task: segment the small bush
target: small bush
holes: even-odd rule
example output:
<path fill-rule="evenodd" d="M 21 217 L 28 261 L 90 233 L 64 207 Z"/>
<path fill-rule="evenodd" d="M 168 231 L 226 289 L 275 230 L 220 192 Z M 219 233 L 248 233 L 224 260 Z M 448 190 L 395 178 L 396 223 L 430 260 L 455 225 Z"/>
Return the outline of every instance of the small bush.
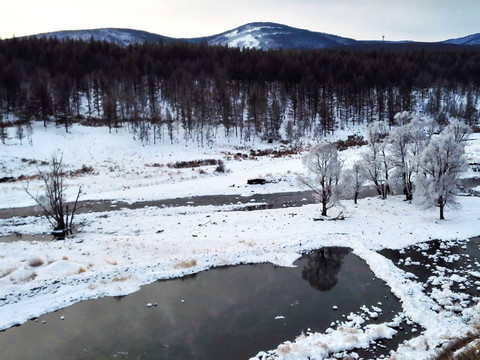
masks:
<path fill-rule="evenodd" d="M 44 263 L 44 261 L 42 259 L 38 258 L 34 258 L 29 261 L 29 266 L 32 267 L 38 267 L 43 265 Z"/>
<path fill-rule="evenodd" d="M 269 149 L 257 150 L 251 149 L 250 152 L 250 158 L 253 159 L 260 157 L 269 156 L 275 158 L 280 158 L 295 155 L 301 152 L 303 150 L 299 147 L 295 147 L 291 148 L 287 148 L 282 148 L 278 150 L 274 149 Z"/>
<path fill-rule="evenodd" d="M 244 160 L 248 159 L 248 155 L 247 154 L 237 153 L 233 155 L 234 160 L 238 161 L 243 160 Z"/>
<path fill-rule="evenodd" d="M 356 135 L 349 135 L 346 140 L 338 140 L 336 144 L 339 151 L 342 151 L 347 149 L 351 147 L 362 146 L 367 145 L 367 143 L 363 137 L 355 134 Z"/>
<path fill-rule="evenodd" d="M 178 169 L 185 168 L 193 168 L 203 166 L 208 166 L 217 165 L 218 161 L 215 159 L 205 159 L 201 160 L 181 161 L 179 161 L 173 164 L 171 163 L 167 164 L 167 167 L 172 168 Z"/>
<path fill-rule="evenodd" d="M 34 159 L 29 159 L 23 158 L 20 160 L 24 163 L 27 163 L 29 165 L 40 165 L 45 166 L 49 164 L 47 161 L 41 161 Z"/>
<path fill-rule="evenodd" d="M 90 174 L 94 174 L 94 168 L 90 166 L 82 165 L 83 166 L 79 169 L 68 172 L 68 176 L 72 176 L 70 177 L 76 176 Z"/>
<path fill-rule="evenodd" d="M 224 173 L 226 170 L 224 162 L 222 160 L 218 160 L 217 166 L 215 170 L 215 172 L 222 173 Z"/>

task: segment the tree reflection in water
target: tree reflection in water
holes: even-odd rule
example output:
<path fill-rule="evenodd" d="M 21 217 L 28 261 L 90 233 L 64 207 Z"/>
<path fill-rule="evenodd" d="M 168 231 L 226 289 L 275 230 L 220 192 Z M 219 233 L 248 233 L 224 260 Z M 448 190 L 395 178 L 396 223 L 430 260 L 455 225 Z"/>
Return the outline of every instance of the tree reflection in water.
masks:
<path fill-rule="evenodd" d="M 348 248 L 342 247 L 326 247 L 307 255 L 307 262 L 302 271 L 302 279 L 306 280 L 314 288 L 320 291 L 327 291 L 332 289 L 336 284 L 338 280 L 337 277 L 342 265 L 344 257 L 352 251 Z"/>

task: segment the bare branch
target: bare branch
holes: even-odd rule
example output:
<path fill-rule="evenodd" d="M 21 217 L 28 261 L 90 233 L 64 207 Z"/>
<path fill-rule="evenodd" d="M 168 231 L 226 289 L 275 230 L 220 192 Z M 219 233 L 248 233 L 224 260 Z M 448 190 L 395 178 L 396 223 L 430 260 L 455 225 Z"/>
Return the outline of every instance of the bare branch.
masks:
<path fill-rule="evenodd" d="M 66 188 L 64 185 L 64 174 L 62 161 L 62 157 L 58 155 L 53 155 L 49 172 L 45 172 L 38 169 L 39 177 L 43 181 L 45 188 L 45 201 L 40 195 L 34 196 L 28 189 L 28 183 L 25 189 L 27 193 L 44 212 L 44 214 L 54 229 L 55 234 L 59 234 L 63 237 L 68 233 L 72 234 L 72 227 L 74 215 L 77 209 L 78 200 L 81 192 L 81 187 L 79 187 L 72 211 L 70 212 L 64 196 Z"/>

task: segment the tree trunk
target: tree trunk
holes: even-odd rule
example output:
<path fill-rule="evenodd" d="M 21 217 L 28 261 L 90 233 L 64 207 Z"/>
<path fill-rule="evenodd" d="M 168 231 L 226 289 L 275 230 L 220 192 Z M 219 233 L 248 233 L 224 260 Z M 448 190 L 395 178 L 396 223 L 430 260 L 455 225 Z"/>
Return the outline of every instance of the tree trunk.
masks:
<path fill-rule="evenodd" d="M 440 210 L 440 220 L 444 220 L 445 219 L 444 216 L 444 207 L 445 205 L 443 200 L 443 196 L 440 196 L 438 200 L 438 202 Z"/>
<path fill-rule="evenodd" d="M 326 201 L 322 201 L 322 216 L 327 216 L 327 205 Z"/>
<path fill-rule="evenodd" d="M 405 201 L 409 201 L 413 200 L 413 195 L 411 191 L 410 192 L 408 186 L 404 185 L 404 190 L 403 192 L 405 196 Z"/>
<path fill-rule="evenodd" d="M 354 197 L 354 204 L 357 205 L 358 195 L 359 197 L 359 192 L 355 192 Z"/>

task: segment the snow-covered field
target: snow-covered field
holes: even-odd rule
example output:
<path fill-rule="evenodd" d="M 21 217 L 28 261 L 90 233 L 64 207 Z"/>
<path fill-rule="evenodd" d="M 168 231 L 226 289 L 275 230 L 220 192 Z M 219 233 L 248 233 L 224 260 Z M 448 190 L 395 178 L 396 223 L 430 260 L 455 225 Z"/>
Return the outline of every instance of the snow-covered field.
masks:
<path fill-rule="evenodd" d="M 396 350 L 396 359 L 425 359 L 432 355 L 437 345 L 448 339 L 469 332 L 480 320 L 480 306 L 475 298 L 457 312 L 439 311 L 435 301 L 424 293 L 423 286 L 376 251 L 385 248 L 399 249 L 432 239 L 459 240 L 480 235 L 480 197 L 459 197 L 461 209 L 446 211 L 446 221 L 438 221 L 437 210 L 425 211 L 403 201 L 403 197 L 392 196 L 385 200 L 374 198 L 360 199 L 358 206 L 347 200 L 330 211 L 331 216 L 343 211 L 346 216 L 344 221 L 311 221 L 319 212 L 319 205 L 259 211 L 231 211 L 233 206 L 193 206 L 169 208 L 148 207 L 136 210 L 121 209 L 102 213 L 77 214 L 75 223 L 80 226 L 75 236 L 64 241 L 17 241 L 0 243 L 0 330 L 82 300 L 130 293 L 155 280 L 186 275 L 216 266 L 264 262 L 290 267 L 303 251 L 332 245 L 349 247 L 368 264 L 374 273 L 387 284 L 402 303 L 405 317 L 425 329 L 420 335 Z M 71 196 L 82 186 L 81 200 L 124 200 L 130 202 L 201 195 L 269 193 L 298 190 L 295 178 L 303 169 L 300 155 L 277 158 L 269 156 L 246 158 L 234 154 L 249 154 L 250 147 L 226 142 L 211 148 L 200 148 L 194 143 L 143 145 L 124 130 L 109 135 L 108 129 L 74 126 L 68 134 L 62 128 L 45 130 L 40 126 L 34 129 L 32 143 L 19 144 L 12 131 L 6 145 L 0 145 L 0 177 L 34 176 L 42 161 L 48 161 L 55 151 L 61 151 L 66 169 L 74 171 L 86 166 L 94 170 L 70 177 L 67 182 Z M 364 327 L 357 321 L 348 321 L 326 333 L 299 334 L 298 338 L 260 354 L 266 359 L 324 359 L 332 353 L 368 345 L 369 340 L 393 336 L 396 323 Z M 46 233 L 50 226 L 42 217 L 0 219 L 0 235 Z M 25 191 L 28 181 L 0 182 L 0 209 L 35 205 Z M 228 172 L 216 173 L 215 166 L 181 169 L 170 168 L 166 164 L 197 159 L 222 159 Z M 468 162 L 480 162 L 480 136 L 474 133 L 466 146 Z M 340 153 L 347 165 L 358 158 L 359 148 Z M 248 186 L 247 179 L 258 177 L 273 179 L 273 184 Z M 39 181 L 32 178 L 28 183 L 29 190 L 42 190 Z M 480 175 L 471 171 L 466 176 Z M 445 292 L 446 297 L 455 295 Z M 255 143 L 260 148 L 267 146 Z"/>

